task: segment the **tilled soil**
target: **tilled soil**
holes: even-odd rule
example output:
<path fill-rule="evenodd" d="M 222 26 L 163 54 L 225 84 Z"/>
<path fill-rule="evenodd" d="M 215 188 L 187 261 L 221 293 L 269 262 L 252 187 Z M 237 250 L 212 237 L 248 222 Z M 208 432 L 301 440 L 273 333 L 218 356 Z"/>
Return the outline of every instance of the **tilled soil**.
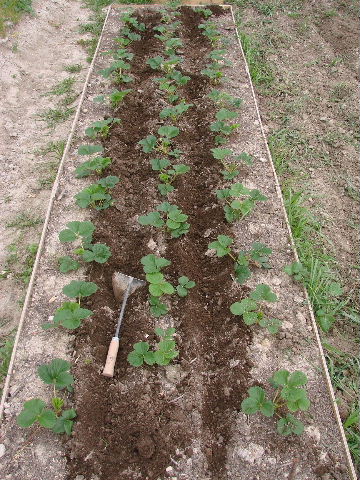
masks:
<path fill-rule="evenodd" d="M 131 86 L 135 92 L 128 95 L 117 114 L 124 122 L 112 128 L 110 138 L 104 142 L 105 152 L 114 160 L 108 174 L 118 175 L 121 179 L 113 194 L 116 204 L 95 217 L 96 239 L 110 246 L 113 255 L 106 266 L 93 266 L 88 277 L 101 288 L 86 305 L 95 313 L 91 322 L 87 323 L 76 338 L 75 347 L 78 356 L 89 350 L 94 352 L 92 365 L 78 365 L 75 376 L 82 379 L 76 389 L 78 418 L 72 450 L 71 472 L 83 474 L 95 472 L 105 478 L 133 479 L 136 471 L 144 478 L 157 479 L 171 463 L 171 456 L 175 461 L 196 439 L 206 443 L 206 462 L 212 475 L 224 475 L 226 452 L 223 445 L 228 442 L 233 410 L 239 407 L 239 400 L 246 390 L 250 364 L 246 358 L 247 343 L 251 340 L 250 329 L 243 324 L 229 321 L 229 308 L 236 298 L 229 293 L 233 282 L 230 274 L 232 267 L 230 258 L 225 269 L 204 255 L 209 241 L 206 232 L 229 233 L 221 205 L 215 201 L 214 188 L 222 182 L 218 164 L 209 151 L 214 147 L 214 135 L 208 132 L 214 116 L 214 105 L 203 97 L 213 88 L 208 79 L 200 73 L 208 61 L 206 55 L 212 49 L 209 43 L 199 32 L 200 15 L 183 7 L 182 14 L 185 65 L 180 70 L 191 78 L 181 95 L 194 106 L 180 118 L 179 126 L 181 133 L 176 139 L 176 146 L 185 152 L 180 160 L 191 166 L 191 171 L 177 180 L 176 189 L 169 199 L 189 215 L 190 232 L 180 239 L 165 238 L 150 227 L 137 226 L 136 216 L 150 212 L 160 198 L 148 155 L 141 152 L 138 141 L 157 130 L 164 122 L 156 120 L 165 103 L 153 80 L 159 75 L 145 63 L 148 58 L 162 53 L 162 44 L 154 35 L 153 27 L 159 24 L 160 14 L 146 14 L 138 19 L 146 22 L 147 29 L 141 40 L 134 43 L 132 50 L 135 55 L 131 71 L 136 80 Z M 143 279 L 140 257 L 152 252 L 148 245 L 151 233 L 156 243 L 167 243 L 165 257 L 173 263 L 165 271 L 167 280 L 176 285 L 178 276 L 185 275 L 198 284 L 185 299 L 171 300 L 171 317 L 166 320 L 176 327 L 181 354 L 178 360 L 179 378 L 171 392 L 164 392 L 163 372 L 151 366 L 136 370 L 128 364 L 126 358 L 134 343 L 149 335 L 147 341 L 154 341 L 153 328 L 157 324 L 149 314 L 146 289 L 138 291 L 130 298 L 122 331 L 115 379 L 99 378 L 99 368 L 105 361 L 107 345 L 113 334 L 118 306 L 113 298 L 111 276 L 114 269 Z M 235 370 L 226 367 L 235 354 L 241 356 L 242 362 Z M 189 419 L 198 415 L 195 430 Z M 85 463 L 82 459 L 88 455 L 92 458 Z M 214 12 L 221 13 L 221 9 L 213 7 Z"/>

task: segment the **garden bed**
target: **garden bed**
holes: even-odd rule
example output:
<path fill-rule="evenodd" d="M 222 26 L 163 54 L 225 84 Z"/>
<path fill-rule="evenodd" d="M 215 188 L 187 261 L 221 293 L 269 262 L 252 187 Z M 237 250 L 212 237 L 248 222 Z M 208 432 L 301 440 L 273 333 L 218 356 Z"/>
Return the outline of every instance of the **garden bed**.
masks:
<path fill-rule="evenodd" d="M 176 119 L 159 119 L 159 113 L 170 104 L 155 79 L 163 75 L 147 63 L 148 59 L 164 54 L 164 47 L 153 28 L 162 22 L 158 6 L 134 10 L 133 17 L 146 25 L 146 30 L 127 48 L 132 54 L 129 85 L 115 85 L 97 74 L 112 63 L 108 55 L 97 55 L 68 156 L 65 162 L 51 214 L 42 255 L 17 355 L 4 428 L 10 440 L 4 472 L 14 478 L 75 478 L 82 474 L 86 480 L 114 478 L 135 479 L 181 478 L 186 479 L 316 479 L 328 474 L 338 479 L 350 479 L 348 455 L 332 404 L 333 400 L 326 377 L 322 373 L 323 363 L 305 293 L 282 269 L 295 260 L 281 198 L 262 132 L 250 82 L 237 37 L 230 8 L 213 6 L 211 19 L 228 42 L 224 59 L 232 64 L 224 69 L 227 81 L 216 85 L 203 73 L 210 61 L 208 56 L 213 48 L 198 26 L 205 21 L 204 14 L 181 6 L 177 36 L 183 42 L 177 53 L 184 59 L 178 68 L 190 80 L 178 90 L 190 108 Z M 59 244 L 58 233 L 72 220 L 91 220 L 95 226 L 94 241 L 108 245 L 112 256 L 103 264 L 92 262 L 87 270 L 80 270 L 82 277 L 97 284 L 98 290 L 81 305 L 94 313 L 70 336 L 60 329 L 43 332 L 40 327 L 64 300 L 60 289 L 72 280 L 80 280 L 79 272 L 62 274 L 57 271 L 57 256 L 69 254 L 69 247 Z M 13 424 L 24 400 L 47 393 L 36 377 L 36 366 L 55 357 L 72 359 L 75 379 L 74 392 L 67 400 L 78 412 L 73 434 L 63 445 L 52 434 L 37 430 L 25 433 Z M 167 296 L 168 313 L 158 318 L 150 314 L 147 286 L 137 290 L 130 297 L 127 305 L 114 377 L 110 379 L 101 375 L 109 343 L 114 333 L 119 307 L 114 298 L 111 279 L 114 270 L 145 279 L 141 258 L 150 254 L 160 256 L 172 262 L 162 272 L 168 282 L 175 286 L 182 275 L 197 283 L 185 297 Z M 306 374 L 310 409 L 297 415 L 305 425 L 304 434 L 284 437 L 276 432 L 276 420 L 256 414 L 248 417 L 241 411 L 241 404 L 251 386 L 259 386 L 274 394 L 267 380 L 279 369 L 300 370 Z M 101 141 L 105 156 L 113 159 L 105 174 L 121 178 L 111 192 L 114 206 L 100 211 L 77 208 L 73 196 L 94 180 L 74 178 L 74 170 L 81 162 L 78 146 L 101 143 L 84 138 L 84 131 L 93 121 L 115 116 L 122 121 L 112 125 L 108 136 Z M 212 156 L 217 133 L 210 129 L 220 108 L 208 95 L 214 87 L 243 100 L 234 121 L 240 124 L 223 147 L 253 157 L 252 166 L 238 158 L 238 175 L 232 180 L 224 179 L 220 162 Z M 151 168 L 150 160 L 158 155 L 146 152 L 138 142 L 156 133 L 162 125 L 177 125 L 179 133 L 173 140 L 173 145 L 184 153 L 174 163 L 185 163 L 191 170 L 177 177 L 168 196 L 161 196 L 158 187 L 158 173 Z M 145 340 L 152 345 L 156 342 L 155 327 L 175 327 L 179 356 L 168 366 L 131 366 L 126 359 L 134 344 Z M 267 284 L 279 300 L 265 306 L 266 313 L 281 320 L 280 332 L 273 334 L 258 325 L 246 325 L 241 317 L 231 314 L 230 305 L 246 298 L 260 284 Z M 221 234 L 233 238 L 233 252 L 249 251 L 254 242 L 261 242 L 272 250 L 269 260 L 271 268 L 260 268 L 258 261 L 251 267 L 252 276 L 241 284 L 235 280 L 234 261 L 228 256 L 218 257 L 210 245 Z M 239 221 L 230 223 L 224 218 L 224 200 L 217 197 L 216 191 L 228 188 L 238 181 L 251 190 L 258 189 L 268 200 L 257 202 L 254 211 Z M 188 216 L 189 232 L 176 238 L 139 220 L 165 201 L 177 206 Z M 110 9 L 99 52 L 115 50 L 124 7 Z M 104 103 L 93 102 L 97 96 L 109 94 L 115 89 L 132 88 L 115 111 Z"/>

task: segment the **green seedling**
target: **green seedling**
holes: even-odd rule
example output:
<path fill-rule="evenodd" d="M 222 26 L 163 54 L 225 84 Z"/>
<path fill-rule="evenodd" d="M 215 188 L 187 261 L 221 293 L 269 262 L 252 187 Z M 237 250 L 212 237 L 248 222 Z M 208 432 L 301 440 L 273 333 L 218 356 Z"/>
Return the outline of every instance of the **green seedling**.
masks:
<path fill-rule="evenodd" d="M 175 69 L 165 76 L 167 77 L 157 78 L 154 80 L 159 84 L 159 89 L 163 91 L 167 94 L 167 98 L 170 103 L 173 103 L 179 100 L 179 96 L 177 92 L 178 88 L 185 85 L 190 79 L 190 77 L 182 75 L 182 73 Z"/>
<path fill-rule="evenodd" d="M 218 45 L 222 37 L 220 31 L 216 28 L 216 24 L 209 20 L 205 22 L 204 22 L 197 27 L 202 30 L 202 34 L 207 37 L 210 42 L 212 46 Z"/>
<path fill-rule="evenodd" d="M 169 204 L 168 202 L 163 202 L 157 207 L 157 211 L 139 217 L 138 222 L 142 225 L 149 225 L 163 229 L 171 234 L 171 238 L 178 238 L 182 235 L 185 235 L 189 231 L 190 225 L 187 221 L 188 216 L 181 211 L 178 206 Z"/>
<path fill-rule="evenodd" d="M 81 304 L 81 300 L 86 297 L 90 296 L 95 293 L 98 289 L 98 287 L 95 283 L 91 282 L 83 281 L 77 281 L 73 280 L 68 284 L 63 287 L 62 291 L 67 297 L 77 299 L 79 305 Z"/>
<path fill-rule="evenodd" d="M 77 242 L 78 244 L 77 248 L 73 251 L 74 254 L 79 255 L 82 260 L 86 262 L 94 261 L 101 264 L 106 262 L 111 255 L 110 249 L 107 245 L 99 243 L 95 244 L 92 244 L 92 236 L 95 228 L 92 222 L 87 221 L 83 222 L 76 221 L 67 223 L 67 228 L 61 231 L 59 235 L 59 239 L 61 243 Z M 60 270 L 63 274 L 73 270 L 77 270 L 81 266 L 80 263 L 69 256 L 64 256 L 59 259 L 60 266 Z"/>
<path fill-rule="evenodd" d="M 176 158 L 179 157 L 182 152 L 178 149 L 171 149 L 172 145 L 173 138 L 179 135 L 180 131 L 178 127 L 172 126 L 161 126 L 157 131 L 159 138 L 153 135 L 149 135 L 145 138 L 138 142 L 143 148 L 143 152 L 148 153 L 153 151 L 157 151 L 163 154 L 173 156 Z"/>
<path fill-rule="evenodd" d="M 127 24 L 133 28 L 142 32 L 146 30 L 145 24 L 143 23 L 139 23 L 137 19 L 131 16 L 133 14 L 131 13 L 125 13 L 125 14 L 121 16 L 121 21 Z"/>
<path fill-rule="evenodd" d="M 81 208 L 93 207 L 97 210 L 101 210 L 105 209 L 109 207 L 113 204 L 113 199 L 109 193 L 109 189 L 114 188 L 119 181 L 119 177 L 115 176 L 109 176 L 99 180 L 96 184 L 93 184 L 79 192 L 75 197 L 77 205 Z"/>
<path fill-rule="evenodd" d="M 284 267 L 284 272 L 291 276 L 296 280 L 300 282 L 304 282 L 307 277 L 308 279 L 309 273 L 305 267 L 299 262 L 293 262 L 293 263 Z"/>
<path fill-rule="evenodd" d="M 222 135 L 229 136 L 234 130 L 241 125 L 237 123 L 232 124 L 230 121 L 237 117 L 239 113 L 223 108 L 216 113 L 216 121 L 210 124 L 210 131 L 221 133 Z M 222 144 L 226 142 L 226 138 L 219 135 L 215 136 L 215 144 Z"/>
<path fill-rule="evenodd" d="M 75 302 L 64 302 L 61 307 L 56 310 L 52 323 L 46 323 L 41 326 L 45 330 L 62 326 L 63 327 L 68 329 L 73 330 L 81 326 L 82 320 L 91 316 L 93 313 L 92 311 L 87 309 L 81 308 L 79 304 Z"/>
<path fill-rule="evenodd" d="M 171 107 L 167 107 L 163 109 L 160 113 L 160 117 L 161 119 L 170 118 L 174 121 L 177 121 L 178 119 L 183 113 L 187 112 L 188 109 L 194 105 L 192 104 L 188 104 L 184 101 L 183 101 L 178 104 Z"/>
<path fill-rule="evenodd" d="M 182 47 L 183 47 L 183 44 L 180 38 L 174 37 L 173 37 L 166 40 L 165 41 L 165 54 L 170 57 L 176 56 L 176 51 Z"/>
<path fill-rule="evenodd" d="M 151 160 L 152 169 L 159 172 L 159 178 L 162 183 L 158 184 L 158 189 L 161 195 L 165 196 L 172 192 L 174 189 L 173 183 L 179 175 L 187 173 L 190 169 L 190 167 L 184 164 L 180 164 L 176 165 L 175 164 L 171 164 L 169 160 L 160 158 Z"/>
<path fill-rule="evenodd" d="M 36 398 L 26 401 L 23 406 L 23 409 L 17 418 L 18 425 L 23 428 L 27 428 L 38 422 L 42 426 L 51 430 L 55 433 L 71 435 L 73 424 L 73 420 L 77 415 L 75 409 L 62 410 L 65 403 L 63 399 L 56 396 L 56 390 L 61 390 L 65 388 L 69 391 L 73 391 L 72 386 L 74 382 L 74 378 L 69 372 L 71 364 L 63 359 L 55 359 L 49 364 L 41 365 L 38 369 L 38 375 L 45 384 L 53 385 L 53 396 L 51 400 L 51 408 L 47 408 L 46 404 L 43 400 Z"/>
<path fill-rule="evenodd" d="M 214 61 L 218 63 L 220 67 L 228 67 L 232 65 L 232 62 L 228 60 L 225 56 L 227 52 L 225 49 L 216 49 L 211 51 L 208 55 L 209 58 Z"/>
<path fill-rule="evenodd" d="M 269 400 L 266 395 L 266 391 L 261 387 L 257 386 L 249 388 L 248 392 L 249 396 L 242 401 L 241 408 L 245 414 L 250 415 L 259 412 L 268 417 L 276 415 L 280 417 L 277 423 L 277 432 L 282 435 L 287 436 L 291 434 L 301 435 L 305 429 L 303 423 L 291 414 L 300 410 L 305 411 L 309 410 L 310 404 L 306 390 L 300 387 L 307 384 L 307 377 L 302 371 L 296 371 L 292 373 L 284 369 L 276 371 L 269 381 L 270 385 L 274 387 L 276 390 L 273 400 Z M 285 413 L 286 408 L 290 413 Z"/>
<path fill-rule="evenodd" d="M 183 276 L 179 277 L 178 282 L 179 283 L 176 289 L 177 292 L 180 297 L 184 297 L 188 295 L 188 290 L 196 286 L 196 282 L 189 280 L 188 276 Z"/>
<path fill-rule="evenodd" d="M 149 59 L 145 62 L 154 70 L 158 70 L 162 71 L 166 73 L 170 73 L 181 61 L 182 63 L 182 58 L 178 56 L 174 55 L 171 55 L 168 60 L 161 56 L 157 56 Z"/>
<path fill-rule="evenodd" d="M 224 74 L 221 70 L 221 66 L 218 62 L 214 62 L 212 63 L 207 65 L 205 69 L 201 70 L 201 73 L 209 78 L 212 82 L 212 83 L 216 84 L 218 83 L 225 78 Z"/>
<path fill-rule="evenodd" d="M 133 90 L 131 89 L 125 89 L 127 90 L 118 91 L 120 90 L 115 90 L 108 96 L 111 108 L 118 108 L 119 106 L 122 102 L 127 94 L 128 94 Z"/>
<path fill-rule="evenodd" d="M 195 7 L 194 10 L 196 13 L 200 13 L 202 15 L 206 18 L 210 17 L 212 15 L 212 11 L 210 9 L 202 7 Z"/>
<path fill-rule="evenodd" d="M 277 296 L 273 293 L 268 285 L 262 284 L 258 284 L 250 295 L 242 300 L 231 305 L 230 310 L 234 315 L 242 316 L 244 323 L 247 325 L 259 324 L 259 326 L 266 328 L 272 334 L 276 334 L 278 331 L 281 324 L 280 320 L 266 317 L 260 308 L 259 302 L 277 302 L 278 300 Z"/>
<path fill-rule="evenodd" d="M 113 54 L 113 58 L 116 60 L 126 60 L 130 61 L 133 59 L 134 55 L 134 54 L 128 51 L 128 50 L 124 48 L 120 48 L 115 51 L 110 52 L 108 52 Z"/>
<path fill-rule="evenodd" d="M 133 77 L 125 73 L 126 71 L 130 70 L 131 66 L 130 64 L 121 59 L 114 61 L 109 67 L 101 70 L 98 72 L 105 78 L 109 78 L 110 76 L 118 83 L 128 83 L 133 81 Z"/>
<path fill-rule="evenodd" d="M 162 303 L 160 300 L 162 293 L 171 292 L 170 294 L 174 293 L 174 287 L 170 283 L 165 281 L 164 277 L 161 278 L 158 274 L 162 275 L 161 270 L 172 263 L 165 258 L 159 257 L 153 254 L 142 257 L 141 262 L 149 284 L 149 291 L 150 295 L 149 299 L 150 307 L 150 311 L 153 316 L 158 317 L 164 315 L 168 312 L 168 308 L 166 304 Z M 160 293 L 160 295 L 154 295 L 150 292 Z M 159 282 L 161 283 L 154 283 Z"/>
<path fill-rule="evenodd" d="M 233 97 L 233 96 L 225 92 L 223 92 L 219 90 L 213 89 L 207 96 L 212 100 L 219 106 L 223 108 L 228 107 L 240 108 L 241 107 L 243 102 L 241 98 L 237 97 Z"/>
<path fill-rule="evenodd" d="M 255 207 L 257 202 L 266 201 L 267 197 L 262 194 L 258 189 L 249 189 L 240 183 L 234 183 L 231 188 L 223 189 L 216 192 L 219 199 L 225 200 L 226 204 L 224 207 L 225 215 L 226 220 L 230 223 L 243 218 L 251 213 Z"/>
<path fill-rule="evenodd" d="M 215 148 L 211 150 L 213 158 L 219 160 L 225 169 L 221 172 L 225 180 L 231 180 L 235 178 L 240 172 L 237 167 L 238 167 L 238 163 L 230 162 L 227 160 L 229 157 L 233 158 L 237 162 L 244 162 L 248 166 L 252 166 L 253 162 L 252 156 L 245 153 L 239 155 L 235 155 L 231 149 L 221 148 Z"/>
<path fill-rule="evenodd" d="M 103 149 L 102 145 L 81 145 L 78 149 L 78 154 L 81 155 L 91 155 L 95 153 L 102 153 L 104 149 Z"/>
<path fill-rule="evenodd" d="M 234 266 L 237 282 L 241 284 L 245 283 L 245 281 L 251 277 L 250 265 L 254 265 L 255 267 L 268 269 L 271 268 L 269 262 L 268 257 L 272 252 L 272 250 L 262 243 L 256 242 L 253 243 L 251 249 L 247 251 L 240 251 L 238 255 L 237 255 L 232 251 L 231 246 L 233 242 L 233 239 L 225 235 L 218 235 L 217 241 L 211 242 L 208 246 L 209 249 L 215 249 L 218 257 L 229 256 L 234 262 Z"/>
<path fill-rule="evenodd" d="M 148 342 L 139 342 L 134 344 L 132 353 L 131 351 L 127 358 L 129 363 L 133 366 L 137 367 L 141 366 L 145 363 L 148 365 L 152 365 L 156 364 L 162 366 L 166 366 L 180 354 L 176 349 L 176 342 L 173 338 L 176 332 L 175 328 L 170 328 L 165 330 L 161 328 L 156 328 L 155 333 L 162 339 L 157 344 L 154 350 L 150 350 L 150 346 Z"/>
<path fill-rule="evenodd" d="M 104 170 L 112 163 L 112 159 L 109 157 L 98 157 L 84 162 L 76 168 L 75 173 L 76 178 L 83 178 L 93 174 L 99 175 L 103 173 Z"/>
<path fill-rule="evenodd" d="M 162 25 L 156 26 L 152 29 L 160 33 L 154 35 L 157 38 L 164 43 L 172 38 L 174 38 L 174 35 L 176 31 L 181 24 L 181 22 L 177 21 L 171 23 L 167 25 Z"/>
<path fill-rule="evenodd" d="M 124 48 L 130 45 L 132 42 L 141 40 L 141 35 L 137 33 L 131 31 L 128 27 L 124 27 L 121 32 L 121 36 L 115 38 L 114 40 L 118 43 L 121 48 Z"/>
<path fill-rule="evenodd" d="M 118 124 L 121 123 L 121 120 L 117 118 L 106 118 L 108 119 L 93 122 L 85 131 L 85 134 L 91 138 L 95 140 L 98 135 L 103 138 L 107 138 L 109 134 L 110 130 L 110 129 L 114 124 Z"/>

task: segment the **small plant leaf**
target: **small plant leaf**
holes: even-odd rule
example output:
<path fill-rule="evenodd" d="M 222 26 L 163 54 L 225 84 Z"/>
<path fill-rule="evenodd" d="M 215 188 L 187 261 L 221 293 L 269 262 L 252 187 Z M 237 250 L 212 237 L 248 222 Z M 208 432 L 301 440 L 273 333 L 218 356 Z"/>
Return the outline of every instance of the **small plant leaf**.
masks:
<path fill-rule="evenodd" d="M 304 430 L 304 426 L 302 422 L 294 417 L 293 415 L 287 413 L 286 417 L 279 419 L 277 423 L 277 432 L 282 435 L 287 436 L 293 433 L 293 434 L 300 435 L 302 434 Z"/>
<path fill-rule="evenodd" d="M 87 309 L 81 308 L 79 304 L 75 302 L 64 302 L 62 306 L 56 310 L 54 317 L 54 326 L 60 325 L 66 328 L 70 329 L 74 329 L 78 328 L 81 324 L 81 320 L 89 317 L 93 312 Z"/>
<path fill-rule="evenodd" d="M 59 269 L 61 273 L 67 273 L 70 271 L 75 271 L 79 269 L 81 265 L 80 264 L 80 263 L 73 259 L 69 256 L 64 256 L 59 258 Z"/>
<path fill-rule="evenodd" d="M 52 432 L 60 434 L 65 433 L 70 436 L 72 432 L 73 422 L 72 420 L 77 417 L 76 411 L 73 409 L 69 409 L 62 412 L 61 416 L 57 418 L 55 423 L 52 428 Z"/>
<path fill-rule="evenodd" d="M 94 282 L 78 281 L 73 280 L 67 285 L 63 287 L 63 293 L 67 296 L 71 298 L 81 298 L 89 296 L 96 292 L 98 289 L 98 287 Z"/>
<path fill-rule="evenodd" d="M 103 152 L 104 149 L 103 149 L 102 145 L 81 145 L 78 149 L 78 154 L 81 155 L 91 155 L 91 154 Z"/>
<path fill-rule="evenodd" d="M 271 290 L 271 289 L 268 285 L 262 284 L 258 284 L 255 289 L 250 295 L 251 298 L 258 301 L 276 302 L 278 299 L 276 295 Z"/>
<path fill-rule="evenodd" d="M 233 239 L 225 235 L 220 235 L 217 237 L 217 241 L 211 242 L 208 246 L 209 249 L 215 249 L 218 257 L 222 257 L 231 253 L 231 249 L 228 247 L 233 243 Z"/>
<path fill-rule="evenodd" d="M 111 253 L 110 249 L 107 245 L 98 243 L 90 246 L 82 253 L 82 258 L 85 262 L 89 262 L 94 261 L 101 264 L 105 263 L 110 257 Z"/>
<path fill-rule="evenodd" d="M 246 298 L 242 300 L 240 301 L 242 302 L 237 302 L 231 305 L 230 310 L 234 315 L 242 315 L 246 312 L 250 312 L 254 310 L 256 310 L 257 306 L 256 302 L 250 298 Z"/>
<path fill-rule="evenodd" d="M 149 255 L 142 257 L 141 262 L 144 267 L 144 271 L 145 273 L 149 273 L 158 272 L 163 268 L 170 265 L 171 261 L 161 257 L 159 257 L 153 254 L 149 254 Z"/>
<path fill-rule="evenodd" d="M 26 428 L 34 424 L 43 413 L 46 406 L 45 402 L 39 399 L 35 398 L 25 402 L 23 406 L 23 409 L 17 418 L 17 422 L 20 427 Z"/>
<path fill-rule="evenodd" d="M 55 385 L 55 388 L 59 389 L 59 390 L 72 385 L 74 381 L 74 378 L 69 372 L 71 365 L 70 363 L 64 360 L 60 359 L 54 359 L 49 364 L 45 364 L 38 367 L 38 374 L 41 379 L 44 383 L 49 384 Z"/>

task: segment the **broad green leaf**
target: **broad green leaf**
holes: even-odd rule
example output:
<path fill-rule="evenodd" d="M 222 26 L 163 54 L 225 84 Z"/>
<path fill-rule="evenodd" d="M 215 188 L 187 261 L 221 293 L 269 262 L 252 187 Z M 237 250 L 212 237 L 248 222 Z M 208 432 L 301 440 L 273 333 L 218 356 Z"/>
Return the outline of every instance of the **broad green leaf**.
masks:
<path fill-rule="evenodd" d="M 293 433 L 297 435 L 301 435 L 302 434 L 304 430 L 304 426 L 302 422 L 294 417 L 293 415 L 287 413 L 286 417 L 279 419 L 277 423 L 277 432 L 282 435 L 287 436 Z"/>
<path fill-rule="evenodd" d="M 91 155 L 91 154 L 103 152 L 104 149 L 103 149 L 102 145 L 81 145 L 78 149 L 78 154 L 81 155 Z"/>
<path fill-rule="evenodd" d="M 143 355 L 136 352 L 137 351 L 133 351 L 129 353 L 127 357 L 128 362 L 133 366 L 136 367 L 142 366 L 144 362 L 144 357 Z"/>
<path fill-rule="evenodd" d="M 115 176 L 106 176 L 108 177 L 101 178 L 98 183 L 98 184 L 107 189 L 112 188 L 116 187 L 115 186 L 119 181 L 120 180 L 119 177 Z"/>
<path fill-rule="evenodd" d="M 92 236 L 95 229 L 94 224 L 90 221 L 83 221 L 85 222 L 78 221 L 74 221 L 67 224 L 67 229 L 62 230 L 59 235 L 59 239 L 62 243 L 75 241 L 79 237 L 86 239 L 87 242 L 91 241 Z"/>
<path fill-rule="evenodd" d="M 56 388 L 60 390 L 73 384 L 74 378 L 69 372 L 71 365 L 70 363 L 64 360 L 60 359 L 54 359 L 49 364 L 45 364 L 38 367 L 38 374 L 41 379 L 44 383 L 49 384 L 55 385 L 55 389 Z"/>
<path fill-rule="evenodd" d="M 215 249 L 218 257 L 222 257 L 231 253 L 231 249 L 228 247 L 233 243 L 233 239 L 225 235 L 220 235 L 217 237 L 217 241 L 211 242 L 208 246 L 209 249 Z"/>
<path fill-rule="evenodd" d="M 39 417 L 44 411 L 46 406 L 45 402 L 39 399 L 35 398 L 25 402 L 23 406 L 23 409 L 17 418 L 17 422 L 20 427 L 26 428 L 30 426 L 37 421 Z"/>
<path fill-rule="evenodd" d="M 288 385 L 294 387 L 300 386 L 306 384 L 308 380 L 306 375 L 302 372 L 300 371 L 296 371 L 292 373 L 288 379 Z"/>
<path fill-rule="evenodd" d="M 159 228 L 163 227 L 165 223 L 161 216 L 159 212 L 150 212 L 149 214 L 145 215 L 139 216 L 138 221 L 141 225 L 150 225 Z"/>
<path fill-rule="evenodd" d="M 232 155 L 233 153 L 234 152 L 230 149 L 218 148 L 214 148 L 212 149 L 211 150 L 212 154 L 215 159 L 223 160 L 228 156 Z"/>
<path fill-rule="evenodd" d="M 236 263 L 234 267 L 236 276 L 236 279 L 239 284 L 244 284 L 248 278 L 249 279 L 251 276 L 251 271 L 247 265 L 241 265 L 237 263 Z"/>
<path fill-rule="evenodd" d="M 101 264 L 105 263 L 110 257 L 111 253 L 110 249 L 107 245 L 98 243 L 93 245 L 89 246 L 87 250 L 83 251 L 82 258 L 85 262 L 89 262 L 94 261 Z"/>
<path fill-rule="evenodd" d="M 135 343 L 133 347 L 135 352 L 139 354 L 140 354 L 144 355 L 149 349 L 149 343 L 147 342 L 137 342 L 139 343 Z"/>
<path fill-rule="evenodd" d="M 138 142 L 142 147 L 144 153 L 149 153 L 155 148 L 157 141 L 156 137 L 153 135 L 148 135 L 147 137 Z"/>
<path fill-rule="evenodd" d="M 52 426 L 52 431 L 59 434 L 66 433 L 67 435 L 71 435 L 73 424 L 73 419 L 76 418 L 76 411 L 73 409 L 70 409 L 63 411 L 61 417 L 58 417 L 53 427 Z"/>
<path fill-rule="evenodd" d="M 161 126 L 158 130 L 158 134 L 162 137 L 164 137 L 170 139 L 176 137 L 179 133 L 180 131 L 178 127 L 172 126 Z"/>
<path fill-rule="evenodd" d="M 264 284 L 258 284 L 255 289 L 250 295 L 251 298 L 258 301 L 276 302 L 278 299 L 276 295 L 272 292 L 270 287 L 268 285 Z"/>
<path fill-rule="evenodd" d="M 150 307 L 150 311 L 153 316 L 158 317 L 165 315 L 168 313 L 168 307 L 163 303 L 156 297 L 152 297 L 152 295 L 149 299 Z"/>
<path fill-rule="evenodd" d="M 98 290 L 98 286 L 93 282 L 79 281 L 72 280 L 68 285 L 64 286 L 62 291 L 66 295 L 71 298 L 81 298 L 89 296 L 96 292 Z"/>
<path fill-rule="evenodd" d="M 147 273 L 159 272 L 161 269 L 171 264 L 171 261 L 161 257 L 159 257 L 153 254 L 148 255 L 141 258 L 141 262 L 144 267 L 144 272 Z"/>
<path fill-rule="evenodd" d="M 287 385 L 288 380 L 290 373 L 288 370 L 285 369 L 281 369 L 279 370 L 273 374 L 272 379 L 273 382 L 278 386 L 283 386 Z"/>
<path fill-rule="evenodd" d="M 252 325 L 258 322 L 258 314 L 255 312 L 244 312 L 243 315 L 243 320 L 246 325 Z"/>
<path fill-rule="evenodd" d="M 51 410 L 46 409 L 41 413 L 37 419 L 39 421 L 40 425 L 46 428 L 53 428 L 57 419 L 55 413 Z"/>
<path fill-rule="evenodd" d="M 179 164 L 177 165 L 173 165 L 173 168 L 175 172 L 177 175 L 184 174 L 190 171 L 190 167 L 187 165 L 183 164 Z"/>
<path fill-rule="evenodd" d="M 80 263 L 73 259 L 69 256 L 64 256 L 59 258 L 59 269 L 61 273 L 67 273 L 70 271 L 75 271 L 79 269 L 81 265 L 80 264 Z"/>
<path fill-rule="evenodd" d="M 229 109 L 222 108 L 215 115 L 217 120 L 222 121 L 227 120 L 231 120 L 237 117 L 238 115 L 238 113 L 233 111 L 227 110 Z"/>
<path fill-rule="evenodd" d="M 64 302 L 62 306 L 56 310 L 54 317 L 54 325 L 60 325 L 66 328 L 73 329 L 78 328 L 81 324 L 81 320 L 89 317 L 93 312 L 87 309 L 81 308 L 79 304 L 75 302 Z"/>
<path fill-rule="evenodd" d="M 161 195 L 166 196 L 170 193 L 174 191 L 174 187 L 173 186 L 169 184 L 165 184 L 161 183 L 160 185 L 159 183 L 157 187 Z"/>
<path fill-rule="evenodd" d="M 170 161 L 166 159 L 158 158 L 151 160 L 152 169 L 155 171 L 160 171 L 165 169 L 171 165 Z"/>
<path fill-rule="evenodd" d="M 257 303 L 253 300 L 250 298 L 246 298 L 242 300 L 240 301 L 242 302 L 237 302 L 231 305 L 230 310 L 234 315 L 242 315 L 246 312 L 250 312 L 257 309 Z"/>

